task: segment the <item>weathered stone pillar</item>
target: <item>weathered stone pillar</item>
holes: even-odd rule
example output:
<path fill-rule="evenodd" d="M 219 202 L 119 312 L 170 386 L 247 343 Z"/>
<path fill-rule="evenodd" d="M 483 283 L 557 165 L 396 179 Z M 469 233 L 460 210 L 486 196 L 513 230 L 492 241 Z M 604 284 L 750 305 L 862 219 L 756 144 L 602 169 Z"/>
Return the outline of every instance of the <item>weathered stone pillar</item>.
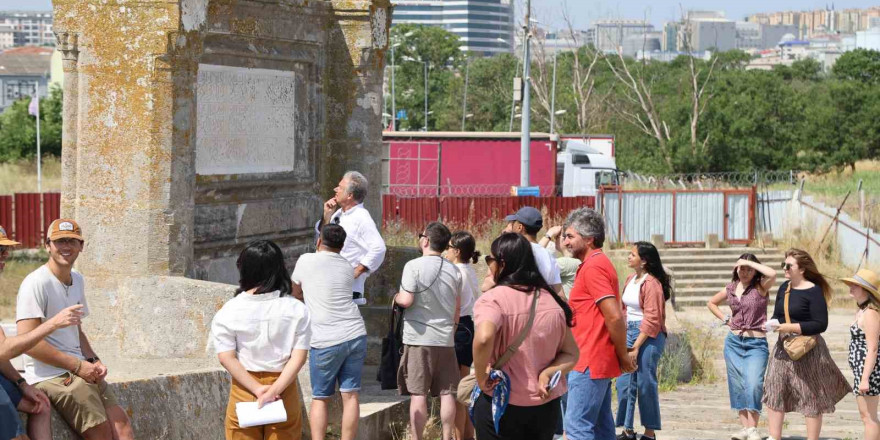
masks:
<path fill-rule="evenodd" d="M 78 76 L 78 37 L 77 33 L 56 32 L 57 49 L 62 53 L 62 67 L 65 79 L 63 90 L 62 153 L 62 168 L 66 171 L 62 173 L 62 188 L 71 188 L 62 192 L 61 205 L 61 216 L 66 217 L 75 217 L 75 207 L 76 193 L 74 189 L 76 185 L 76 173 L 77 113 L 79 85 Z"/>
<path fill-rule="evenodd" d="M 85 275 L 92 314 L 85 327 L 102 356 L 139 361 L 177 359 L 214 364 L 213 357 L 204 348 L 212 314 L 231 296 L 230 286 L 206 281 L 237 282 L 235 259 L 244 245 L 254 239 L 271 239 L 281 246 L 290 264 L 313 244 L 312 224 L 320 217 L 321 206 L 347 168 L 364 172 L 372 183 L 368 206 L 378 220 L 380 207 L 381 103 L 382 70 L 390 20 L 390 0 L 340 0 L 309 2 L 294 0 L 178 0 L 133 2 L 120 0 L 54 0 L 55 26 L 65 61 L 63 179 L 64 213 L 82 224 L 87 245 L 76 266 Z"/>

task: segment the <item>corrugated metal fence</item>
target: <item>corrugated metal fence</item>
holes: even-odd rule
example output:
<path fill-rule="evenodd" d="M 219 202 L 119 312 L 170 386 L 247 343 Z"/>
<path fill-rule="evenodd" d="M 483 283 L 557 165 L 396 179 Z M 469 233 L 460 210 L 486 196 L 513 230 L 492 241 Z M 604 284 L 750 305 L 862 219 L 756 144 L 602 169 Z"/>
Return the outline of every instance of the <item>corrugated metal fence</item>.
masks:
<path fill-rule="evenodd" d="M 754 237 L 755 223 L 755 189 L 723 190 L 617 190 L 600 191 L 600 208 L 605 215 L 607 239 L 613 242 L 651 241 L 651 235 L 662 234 L 668 244 L 695 244 L 704 242 L 707 234 L 715 234 L 724 242 L 741 244 L 748 243 Z"/>
<path fill-rule="evenodd" d="M 409 227 L 420 228 L 430 221 L 441 221 L 450 223 L 474 225 L 493 220 L 499 220 L 525 206 L 532 206 L 542 210 L 545 206 L 550 217 L 563 217 L 576 208 L 587 207 L 594 208 L 596 198 L 591 196 L 579 197 L 513 197 L 509 196 L 491 197 L 428 197 L 406 198 L 386 193 L 383 197 L 383 220 L 385 224 L 399 222 Z"/>
<path fill-rule="evenodd" d="M 0 196 L 0 225 L 2 225 L 13 240 L 21 242 L 23 248 L 33 248 L 40 247 L 43 241 L 43 235 L 49 224 L 60 216 L 60 193 L 43 193 L 41 202 L 41 193 L 18 193 L 14 195 Z"/>

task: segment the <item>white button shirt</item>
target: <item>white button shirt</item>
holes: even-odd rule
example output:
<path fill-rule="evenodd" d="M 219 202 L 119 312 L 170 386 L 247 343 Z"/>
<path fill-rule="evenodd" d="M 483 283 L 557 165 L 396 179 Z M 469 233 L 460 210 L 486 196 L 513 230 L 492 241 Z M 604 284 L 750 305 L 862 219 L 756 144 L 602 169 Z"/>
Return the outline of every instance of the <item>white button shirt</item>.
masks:
<path fill-rule="evenodd" d="M 354 268 L 361 264 L 368 268 L 367 272 L 355 279 L 352 288 L 354 292 L 364 293 L 364 285 L 367 277 L 381 266 L 386 252 L 386 246 L 383 239 L 379 233 L 373 220 L 368 211 L 361 203 L 345 211 L 338 209 L 331 217 L 330 223 L 338 223 L 345 231 L 347 235 L 344 245 L 340 253 Z M 321 224 L 320 220 L 316 225 L 316 233 L 320 234 L 319 229 Z"/>
<path fill-rule="evenodd" d="M 279 290 L 269 293 L 254 295 L 243 292 L 226 302 L 213 318 L 211 329 L 211 341 L 217 353 L 235 351 L 239 361 L 248 371 L 259 372 L 281 372 L 289 360 L 294 349 L 310 350 L 310 321 L 307 308 L 302 302 L 288 295 L 281 298 Z"/>

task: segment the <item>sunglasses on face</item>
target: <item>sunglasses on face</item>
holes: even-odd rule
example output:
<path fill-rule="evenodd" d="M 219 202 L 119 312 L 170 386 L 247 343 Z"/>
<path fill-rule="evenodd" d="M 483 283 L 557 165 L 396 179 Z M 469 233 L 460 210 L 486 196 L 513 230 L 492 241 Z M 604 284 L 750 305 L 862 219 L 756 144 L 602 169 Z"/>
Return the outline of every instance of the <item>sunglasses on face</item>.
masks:
<path fill-rule="evenodd" d="M 422 233 L 418 234 L 418 236 L 419 239 L 423 238 L 427 238 L 426 239 L 428 238 L 425 234 Z"/>
<path fill-rule="evenodd" d="M 496 258 L 490 255 L 486 255 L 484 258 L 485 261 L 487 265 L 488 265 L 494 262 L 498 261 Z"/>
<path fill-rule="evenodd" d="M 786 263 L 784 261 L 781 265 L 781 268 L 785 270 L 792 270 L 790 269 L 794 266 L 790 263 Z"/>

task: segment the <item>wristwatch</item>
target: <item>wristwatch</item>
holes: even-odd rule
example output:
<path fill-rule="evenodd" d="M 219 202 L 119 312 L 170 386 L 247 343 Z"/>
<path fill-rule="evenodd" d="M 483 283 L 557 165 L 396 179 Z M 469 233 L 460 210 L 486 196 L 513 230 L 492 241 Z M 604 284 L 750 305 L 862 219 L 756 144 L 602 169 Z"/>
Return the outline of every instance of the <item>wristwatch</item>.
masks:
<path fill-rule="evenodd" d="M 19 388 L 21 388 L 25 383 L 26 385 L 26 379 L 22 377 L 15 381 L 16 386 Z"/>
<path fill-rule="evenodd" d="M 96 357 L 87 358 L 86 361 L 93 364 L 100 360 L 99 357 L 95 356 Z"/>

